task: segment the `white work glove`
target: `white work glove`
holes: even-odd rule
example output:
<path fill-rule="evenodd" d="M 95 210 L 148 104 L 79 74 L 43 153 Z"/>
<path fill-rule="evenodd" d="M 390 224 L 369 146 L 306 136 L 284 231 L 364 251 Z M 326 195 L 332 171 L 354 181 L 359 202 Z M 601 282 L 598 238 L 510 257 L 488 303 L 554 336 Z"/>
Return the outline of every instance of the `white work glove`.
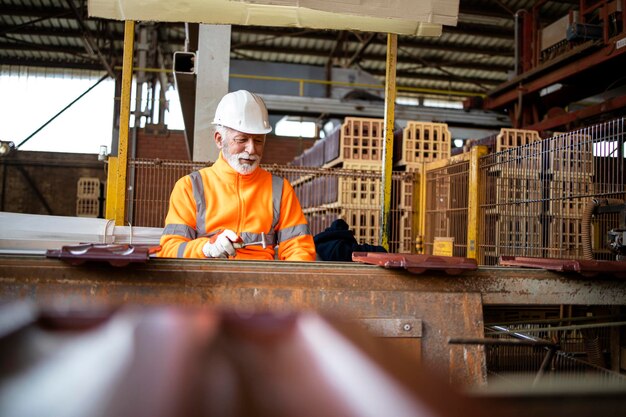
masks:
<path fill-rule="evenodd" d="M 229 256 L 235 256 L 236 252 L 234 244 L 236 242 L 241 242 L 242 240 L 233 230 L 226 229 L 211 237 L 209 241 L 203 246 L 202 250 L 205 256 L 209 258 L 226 258 Z"/>

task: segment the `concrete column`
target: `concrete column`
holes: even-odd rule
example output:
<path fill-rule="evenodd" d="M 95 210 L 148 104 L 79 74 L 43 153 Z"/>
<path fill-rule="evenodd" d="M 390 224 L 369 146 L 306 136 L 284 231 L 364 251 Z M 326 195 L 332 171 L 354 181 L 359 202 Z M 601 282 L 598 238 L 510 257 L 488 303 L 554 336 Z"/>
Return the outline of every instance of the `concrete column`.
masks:
<path fill-rule="evenodd" d="M 193 161 L 216 161 L 219 154 L 218 150 L 213 140 L 214 129 L 211 124 L 217 105 L 222 97 L 228 92 L 230 65 L 231 25 L 200 25 L 199 30 L 198 50 L 196 60 L 197 75 L 196 82 L 196 94 L 193 157 Z"/>

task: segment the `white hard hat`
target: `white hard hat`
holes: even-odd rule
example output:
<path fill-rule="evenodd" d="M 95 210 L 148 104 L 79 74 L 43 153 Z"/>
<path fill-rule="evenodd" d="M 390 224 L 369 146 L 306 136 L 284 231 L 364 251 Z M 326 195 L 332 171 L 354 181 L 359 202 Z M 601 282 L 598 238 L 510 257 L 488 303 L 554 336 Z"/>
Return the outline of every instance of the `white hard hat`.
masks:
<path fill-rule="evenodd" d="M 217 106 L 214 119 L 212 124 L 225 126 L 241 132 L 253 134 L 266 134 L 271 132 L 272 128 L 269 122 L 268 111 L 262 99 L 257 95 L 245 90 L 240 90 L 226 94 L 222 99 Z"/>

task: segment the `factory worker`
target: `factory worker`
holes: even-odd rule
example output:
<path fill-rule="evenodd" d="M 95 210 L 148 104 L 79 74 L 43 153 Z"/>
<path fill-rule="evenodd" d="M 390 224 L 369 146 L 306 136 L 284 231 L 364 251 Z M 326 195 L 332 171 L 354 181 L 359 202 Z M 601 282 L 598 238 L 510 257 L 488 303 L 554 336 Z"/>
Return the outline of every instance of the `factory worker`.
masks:
<path fill-rule="evenodd" d="M 196 171 L 178 180 L 170 196 L 169 210 L 166 217 L 159 256 L 174 258 L 224 258 L 270 260 L 310 261 L 315 260 L 315 248 L 308 224 L 292 186 L 287 180 L 269 173 L 259 166 L 264 150 L 266 134 L 271 131 L 267 110 L 261 97 L 244 90 L 239 90 L 225 95 L 218 105 L 213 123 L 216 127 L 214 140 L 221 151 L 217 161 L 210 167 Z"/>

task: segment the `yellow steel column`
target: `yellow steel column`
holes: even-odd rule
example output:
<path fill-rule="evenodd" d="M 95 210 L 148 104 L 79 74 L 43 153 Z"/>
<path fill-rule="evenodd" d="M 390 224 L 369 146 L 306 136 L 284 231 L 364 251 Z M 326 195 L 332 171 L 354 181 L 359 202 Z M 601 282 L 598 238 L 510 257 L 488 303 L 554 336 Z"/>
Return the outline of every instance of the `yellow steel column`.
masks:
<path fill-rule="evenodd" d="M 120 112 L 118 150 L 117 162 L 109 166 L 107 187 L 106 218 L 115 220 L 115 224 L 120 226 L 125 224 L 126 180 L 128 157 L 128 148 L 129 126 L 130 107 L 133 59 L 134 32 L 135 26 L 134 21 L 125 21 L 125 28 L 122 77 Z M 113 186 L 113 191 L 108 190 Z"/>
<path fill-rule="evenodd" d="M 416 239 L 417 246 L 419 247 L 418 253 L 424 253 L 424 241 L 426 234 L 426 219 L 427 197 L 427 178 L 426 163 L 422 161 L 421 166 L 419 172 L 419 191 L 420 199 L 418 211 L 418 235 Z"/>
<path fill-rule="evenodd" d="M 393 34 L 389 33 L 387 43 L 386 79 L 385 80 L 385 117 L 384 122 L 385 138 L 382 155 L 383 160 L 381 196 L 381 215 L 380 220 L 381 228 L 380 243 L 385 249 L 389 250 L 389 240 L 391 227 L 390 222 L 392 173 L 393 153 L 394 116 L 396 92 L 396 73 L 397 51 L 397 34 Z"/>
<path fill-rule="evenodd" d="M 480 202 L 479 197 L 479 167 L 479 162 L 480 158 L 488 153 L 488 148 L 485 146 L 473 146 L 470 151 L 469 179 L 468 190 L 468 216 L 467 239 L 467 258 L 477 259 L 478 255 L 479 234 L 479 206 Z"/>

